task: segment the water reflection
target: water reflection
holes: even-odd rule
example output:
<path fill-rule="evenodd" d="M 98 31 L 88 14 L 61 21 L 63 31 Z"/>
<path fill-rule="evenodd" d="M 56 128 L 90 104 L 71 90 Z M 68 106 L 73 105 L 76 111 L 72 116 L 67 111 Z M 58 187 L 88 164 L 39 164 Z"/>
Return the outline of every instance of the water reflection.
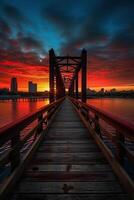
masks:
<path fill-rule="evenodd" d="M 0 127 L 4 126 L 5 125 L 30 113 L 35 111 L 40 108 L 49 103 L 49 101 L 50 100 L 46 99 L 42 101 L 9 101 L 1 102 L 0 100 Z M 88 102 L 90 104 L 112 113 L 133 123 L 134 115 L 134 99 L 130 99 L 112 98 L 100 98 L 96 99 L 93 99 L 87 100 L 87 104 Z"/>
<path fill-rule="evenodd" d="M 116 115 L 119 116 L 119 117 L 129 121 L 132 123 L 133 123 L 134 115 L 134 99 L 130 99 L 116 98 L 100 98 L 96 99 L 91 99 L 87 100 L 87 103 L 94 106 L 99 108 Z"/>
<path fill-rule="evenodd" d="M 12 102 L 11 107 L 11 119 L 16 119 L 18 115 L 18 103 L 16 102 Z"/>
<path fill-rule="evenodd" d="M 9 123 L 13 122 L 13 121 L 22 117 L 30 113 L 35 111 L 40 108 L 49 103 L 49 100 L 47 99 L 40 101 L 33 101 L 35 102 L 29 101 L 7 101 L 1 102 L 0 100 L 0 127 L 1 127 Z"/>

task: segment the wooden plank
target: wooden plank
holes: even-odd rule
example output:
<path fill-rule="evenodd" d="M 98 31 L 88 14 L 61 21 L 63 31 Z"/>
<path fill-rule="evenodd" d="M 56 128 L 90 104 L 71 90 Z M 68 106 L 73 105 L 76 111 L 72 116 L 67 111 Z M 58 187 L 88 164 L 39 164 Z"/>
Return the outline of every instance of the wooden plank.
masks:
<path fill-rule="evenodd" d="M 99 153 L 99 154 L 95 152 L 85 153 L 78 153 L 80 154 L 73 152 L 75 153 L 57 153 L 54 152 L 50 153 L 38 153 L 35 157 L 35 159 L 40 160 L 44 160 L 44 162 L 47 161 L 51 162 L 56 161 L 63 161 L 67 162 L 68 161 L 73 163 L 73 161 L 77 161 L 77 162 L 81 161 L 81 162 L 93 160 L 95 161 L 96 159 L 96 162 L 101 160 L 101 161 L 105 160 L 104 156 L 102 156 L 104 155 Z"/>
<path fill-rule="evenodd" d="M 102 172 L 97 172 L 99 171 L 93 172 L 69 172 L 71 171 L 63 172 L 64 171 L 60 172 L 61 171 L 56 172 L 52 172 L 32 171 L 28 171 L 22 176 L 24 177 L 26 182 L 40 182 L 57 181 L 78 181 L 76 182 L 81 181 L 83 185 L 83 180 L 84 182 L 91 181 L 89 182 L 99 181 L 103 182 L 108 181 L 115 181 L 116 179 L 112 172 L 106 172 L 108 173 Z"/>
<path fill-rule="evenodd" d="M 34 172 L 38 171 L 45 172 L 43 171 L 48 172 L 54 171 L 56 172 L 58 171 L 63 172 L 68 171 L 68 170 L 72 172 L 96 172 L 94 171 L 103 172 L 110 172 L 112 171 L 111 167 L 107 164 L 95 164 L 85 165 L 87 164 L 83 165 L 76 165 L 72 164 L 68 165 L 62 164 L 64 165 L 60 164 L 62 165 L 56 164 L 58 165 L 50 164 L 46 164 L 42 165 L 32 165 L 26 170 L 29 171 L 36 171 Z"/>
<path fill-rule="evenodd" d="M 61 123 L 55 122 L 57 123 L 53 123 L 51 127 L 64 128 L 65 129 L 72 128 L 76 129 L 74 128 L 83 128 L 83 125 L 78 123 L 72 122 L 67 122 L 69 123 L 65 122 L 67 123 L 62 122 L 64 123 L 59 122 Z"/>
<path fill-rule="evenodd" d="M 100 193 L 115 193 L 113 194 L 120 193 L 124 193 L 117 181 L 105 182 L 83 182 L 56 182 L 58 181 L 52 182 L 39 182 L 41 181 L 36 182 L 32 182 L 22 181 L 18 188 L 17 193 L 52 193 L 83 193 L 87 194 Z"/>
<path fill-rule="evenodd" d="M 76 140 L 71 141 L 59 140 L 55 140 L 53 143 L 53 140 L 49 140 L 49 142 L 47 141 L 43 141 L 42 145 L 38 148 L 41 149 L 46 147 L 47 149 L 47 147 L 52 148 L 56 148 L 60 147 L 58 148 L 63 148 L 67 146 L 70 148 L 94 148 L 92 147 L 99 149 L 100 152 L 100 150 L 97 145 L 96 145 L 89 140 L 89 141 L 90 142 L 86 143 L 80 140 L 77 142 L 74 141 Z M 61 143 L 58 143 L 59 142 Z"/>
<path fill-rule="evenodd" d="M 98 147 L 93 143 L 85 143 L 87 144 L 83 143 L 78 144 L 80 143 L 69 143 L 65 144 L 67 143 L 56 144 L 55 142 L 50 144 L 45 144 L 45 142 L 39 147 L 39 151 L 45 149 L 53 149 L 55 150 L 59 148 L 59 149 L 63 149 L 67 147 L 70 149 L 79 149 L 77 148 L 82 149 L 89 149 L 87 148 L 91 149 L 93 148 L 98 149 Z M 100 149 L 99 150 L 100 152 Z"/>
<path fill-rule="evenodd" d="M 119 194 L 121 193 L 115 194 L 112 193 L 106 194 L 107 193 L 103 194 L 99 194 L 101 193 L 95 194 L 89 194 L 91 195 L 87 194 L 59 194 L 57 193 L 53 194 L 37 193 L 18 193 L 20 194 L 15 194 L 13 198 L 15 200 L 76 200 L 74 199 L 79 200 L 101 200 L 105 199 L 106 200 L 106 199 L 111 200 L 126 200 L 128 199 L 128 195 L 124 194 Z"/>
<path fill-rule="evenodd" d="M 75 134 L 80 133 L 84 135 L 85 135 L 89 132 L 85 129 L 81 128 L 74 128 L 76 129 L 71 128 L 65 129 L 67 128 L 61 128 L 63 129 L 55 127 L 53 129 L 52 126 L 49 130 L 49 133 L 47 135 L 51 134 L 52 132 L 52 134 L 57 133 L 63 133 L 70 134 L 68 133 L 73 134 Z"/>
<path fill-rule="evenodd" d="M 69 145 L 71 146 L 67 145 L 68 146 L 61 145 L 63 146 L 59 145 L 61 146 L 52 145 L 46 146 L 44 145 L 40 147 L 38 151 L 39 152 L 45 153 L 46 152 L 52 152 L 52 151 L 56 153 L 57 152 L 61 153 L 59 152 L 65 153 L 70 152 L 74 153 L 73 152 L 81 153 L 80 152 L 82 153 L 83 152 L 100 152 L 100 151 L 95 145 L 91 146 L 86 146 L 88 147 L 82 146 L 83 147 L 76 146 L 72 145 L 74 146 Z"/>
<path fill-rule="evenodd" d="M 108 161 L 104 159 L 105 160 L 98 159 L 92 158 L 94 159 L 86 160 L 79 160 L 77 159 L 76 161 L 76 159 L 72 161 L 72 159 L 64 160 L 60 159 L 56 160 L 48 159 L 43 158 L 45 159 L 35 159 L 32 161 L 33 165 L 44 164 L 53 164 L 51 163 L 56 164 L 74 164 L 78 165 L 76 164 L 84 165 L 88 165 L 97 164 L 95 163 L 100 164 L 107 164 L 108 162 Z"/>
<path fill-rule="evenodd" d="M 77 135 L 75 135 L 71 134 L 73 135 L 69 134 L 56 134 L 52 135 L 53 134 L 45 136 L 45 139 L 56 140 L 57 139 L 64 140 L 62 139 L 67 140 L 65 139 L 69 140 L 80 139 L 78 140 L 84 139 L 88 139 L 88 136 L 79 134 Z"/>
<path fill-rule="evenodd" d="M 35 157 L 36 158 L 42 158 L 53 157 L 57 158 L 58 157 L 62 158 L 70 156 L 68 157 L 73 158 L 87 158 L 91 159 L 90 158 L 92 159 L 93 157 L 98 158 L 105 158 L 103 154 L 101 152 L 97 153 L 99 152 L 82 152 L 84 153 L 80 152 L 79 155 L 77 152 L 73 152 L 61 153 L 62 152 L 58 153 L 54 152 L 48 153 L 43 153 L 39 152 L 41 153 L 37 153 Z"/>
<path fill-rule="evenodd" d="M 53 140 L 47 140 L 43 142 L 44 146 L 46 144 L 54 144 L 52 143 L 59 144 L 67 144 L 69 143 L 72 144 L 70 143 L 75 144 L 80 144 L 78 145 L 84 144 L 88 144 L 91 142 L 87 140 L 76 140 L 78 139 L 70 140 L 65 140 L 61 139 L 63 140 L 54 140 L 54 143 Z"/>

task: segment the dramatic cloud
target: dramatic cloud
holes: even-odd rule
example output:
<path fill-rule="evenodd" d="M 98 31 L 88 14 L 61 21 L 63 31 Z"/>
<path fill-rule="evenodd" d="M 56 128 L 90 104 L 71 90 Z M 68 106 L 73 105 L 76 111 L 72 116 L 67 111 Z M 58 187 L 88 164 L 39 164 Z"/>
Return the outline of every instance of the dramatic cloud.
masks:
<path fill-rule="evenodd" d="M 18 9 L 14 6 L 7 4 L 9 5 L 5 5 L 4 7 L 4 11 L 7 16 L 12 20 L 15 22 L 26 22 L 27 21 L 26 17 L 22 16 L 24 15 L 18 10 L 20 9 Z"/>
<path fill-rule="evenodd" d="M 22 47 L 27 50 L 31 49 L 35 49 L 42 50 L 43 48 L 42 43 L 39 41 L 33 38 L 28 36 L 29 37 L 23 37 L 19 38 L 18 42 L 19 42 Z"/>
<path fill-rule="evenodd" d="M 84 0 L 73 1 L 71 0 L 66 1 L 60 0 L 48 0 L 44 1 L 40 0 L 26 1 L 21 2 L 6 0 L 2 1 L 0 8 L 1 13 L 0 20 L 0 76 L 3 83 L 7 83 L 6 78 L 9 78 L 14 73 L 23 79 L 29 80 L 33 78 L 39 82 L 42 75 L 48 80 L 48 51 L 50 48 L 54 48 L 57 54 L 65 55 L 69 53 L 75 55 L 79 55 L 83 47 L 88 50 L 88 87 L 98 87 L 126 85 L 133 85 L 133 76 L 134 70 L 133 66 L 134 62 L 134 20 L 133 16 L 134 2 L 133 0 Z"/>

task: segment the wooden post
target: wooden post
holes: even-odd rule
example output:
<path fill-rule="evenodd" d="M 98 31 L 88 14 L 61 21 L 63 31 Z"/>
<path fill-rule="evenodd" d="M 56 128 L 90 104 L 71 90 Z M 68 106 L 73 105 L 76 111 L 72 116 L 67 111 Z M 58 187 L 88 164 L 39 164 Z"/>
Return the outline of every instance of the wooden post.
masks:
<path fill-rule="evenodd" d="M 15 170 L 14 169 L 18 166 L 19 166 L 20 162 L 20 133 L 21 132 L 17 131 L 11 140 L 11 152 L 10 156 L 11 164 L 11 172 Z"/>
<path fill-rule="evenodd" d="M 95 120 L 94 118 L 95 122 L 94 120 L 95 130 L 95 132 L 102 138 L 100 127 L 99 121 L 99 117 L 96 113 L 95 115 Z"/>
<path fill-rule="evenodd" d="M 86 80 L 87 66 L 87 54 L 86 50 L 83 49 L 82 52 L 82 60 L 81 64 L 82 70 L 82 102 L 86 102 L 86 84 L 87 80 Z"/>
<path fill-rule="evenodd" d="M 54 101 L 54 51 L 52 48 L 49 52 L 49 88 L 50 92 L 49 97 L 50 103 Z"/>
<path fill-rule="evenodd" d="M 75 81 L 76 87 L 76 99 L 80 98 L 78 96 L 78 71 L 76 74 L 76 83 Z"/>

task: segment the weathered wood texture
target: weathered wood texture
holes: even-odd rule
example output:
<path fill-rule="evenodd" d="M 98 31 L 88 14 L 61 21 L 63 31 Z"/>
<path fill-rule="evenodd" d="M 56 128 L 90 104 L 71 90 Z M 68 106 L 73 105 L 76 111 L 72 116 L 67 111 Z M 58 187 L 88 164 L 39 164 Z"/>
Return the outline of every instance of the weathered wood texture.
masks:
<path fill-rule="evenodd" d="M 90 200 L 94 200 L 107 199 L 111 200 L 115 199 L 119 200 L 124 200 L 128 199 L 128 195 L 124 192 L 112 170 L 110 166 L 101 152 L 90 136 L 87 130 L 83 125 L 73 108 L 71 104 L 68 100 L 65 100 L 62 105 L 62 107 L 51 126 L 44 139 L 36 154 L 24 174 L 20 182 L 13 193 L 12 199 L 23 200 L 64 200 L 62 199 L 71 200 L 79 199 Z"/>

